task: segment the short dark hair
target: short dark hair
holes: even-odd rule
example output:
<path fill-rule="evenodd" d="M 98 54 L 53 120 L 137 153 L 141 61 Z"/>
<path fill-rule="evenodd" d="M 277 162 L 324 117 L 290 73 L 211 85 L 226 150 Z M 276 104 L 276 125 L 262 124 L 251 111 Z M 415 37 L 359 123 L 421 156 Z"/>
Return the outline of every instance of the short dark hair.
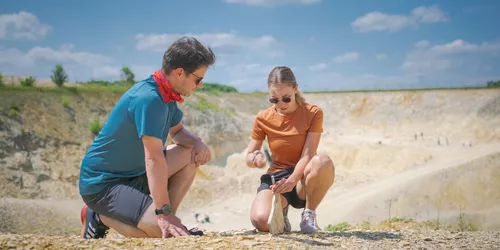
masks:
<path fill-rule="evenodd" d="M 211 49 L 211 48 L 205 46 L 200 42 L 196 38 L 192 37 L 183 36 L 173 42 L 164 54 L 163 59 L 162 69 L 165 74 L 169 74 L 173 70 L 176 68 L 182 68 L 188 73 L 192 73 L 202 66 L 209 66 L 215 63 L 215 55 Z"/>

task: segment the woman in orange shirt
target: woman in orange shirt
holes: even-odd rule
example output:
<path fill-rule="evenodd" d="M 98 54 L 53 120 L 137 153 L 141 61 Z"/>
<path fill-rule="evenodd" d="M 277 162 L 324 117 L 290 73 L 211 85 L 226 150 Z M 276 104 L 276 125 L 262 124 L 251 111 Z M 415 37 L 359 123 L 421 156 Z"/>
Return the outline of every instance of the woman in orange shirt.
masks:
<path fill-rule="evenodd" d="M 327 155 L 317 154 L 317 149 L 323 129 L 323 112 L 320 107 L 306 102 L 299 91 L 295 77 L 291 69 L 283 66 L 273 68 L 268 77 L 269 100 L 273 105 L 267 109 L 259 111 L 256 117 L 247 151 L 246 163 L 248 167 L 264 168 L 267 163 L 265 154 L 260 150 L 266 137 L 272 156 L 272 162 L 266 174 L 261 176 L 261 183 L 251 207 L 251 221 L 258 231 L 270 231 L 267 222 L 271 212 L 273 193 L 280 193 L 285 221 L 285 232 L 291 232 L 291 226 L 287 217 L 289 204 L 298 209 L 303 209 L 300 227 L 302 233 L 315 233 L 319 228 L 317 223 L 315 210 L 329 189 L 333 185 L 335 174 L 334 164 Z M 275 185 L 271 184 L 271 174 L 275 177 Z"/>

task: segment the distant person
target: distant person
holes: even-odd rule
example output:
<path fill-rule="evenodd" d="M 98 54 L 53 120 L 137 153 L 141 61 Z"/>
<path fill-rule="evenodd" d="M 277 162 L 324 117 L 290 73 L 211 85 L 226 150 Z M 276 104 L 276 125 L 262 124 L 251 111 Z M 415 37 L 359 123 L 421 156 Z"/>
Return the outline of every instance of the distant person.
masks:
<path fill-rule="evenodd" d="M 202 81 L 209 66 L 215 63 L 215 56 L 210 48 L 206 47 L 194 38 L 182 37 L 172 43 L 163 56 L 163 66 L 145 79 L 138 82 L 126 91 L 114 107 L 101 130 L 86 153 L 81 164 L 79 190 L 85 204 L 80 212 L 83 225 L 81 236 L 85 238 L 103 238 L 110 227 L 127 237 L 159 237 L 184 236 L 192 234 L 200 235 L 204 232 L 187 229 L 176 215 L 177 209 L 193 182 L 197 167 L 211 161 L 211 154 L 208 147 L 195 135 L 189 132 L 182 124 L 183 113 L 176 104 L 183 102 L 183 96 L 190 96 L 193 91 L 204 86 Z M 168 136 L 175 144 L 164 147 Z"/>
<path fill-rule="evenodd" d="M 263 141 L 267 138 L 272 156 L 272 162 L 266 173 L 261 176 L 261 183 L 257 190 L 257 194 L 251 206 L 251 221 L 258 231 L 269 232 L 268 221 L 272 206 L 273 192 L 281 194 L 283 210 L 285 221 L 285 232 L 291 232 L 291 226 L 287 217 L 289 206 L 299 209 L 303 209 L 300 226 L 301 233 L 315 233 L 319 229 L 316 218 L 316 209 L 334 182 L 335 172 L 333 161 L 326 155 L 316 153 L 323 129 L 323 112 L 321 108 L 313 104 L 307 103 L 299 91 L 294 74 L 289 67 L 280 66 L 273 68 L 268 77 L 269 100 L 272 106 L 266 109 L 259 111 L 254 122 L 250 140 L 247 150 L 246 163 L 248 167 L 255 167 L 262 168 L 266 166 L 267 162 L 265 155 L 261 150 Z M 275 176 L 275 186 L 271 181 L 271 175 Z"/>

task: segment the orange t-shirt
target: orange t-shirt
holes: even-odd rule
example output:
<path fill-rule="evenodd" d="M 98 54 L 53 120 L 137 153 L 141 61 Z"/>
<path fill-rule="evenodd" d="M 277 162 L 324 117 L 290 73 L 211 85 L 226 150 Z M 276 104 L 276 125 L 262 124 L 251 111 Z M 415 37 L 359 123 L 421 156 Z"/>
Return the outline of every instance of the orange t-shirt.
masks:
<path fill-rule="evenodd" d="M 268 142 L 273 163 L 268 170 L 269 173 L 288 168 L 295 167 L 301 157 L 308 132 L 323 132 L 323 113 L 321 108 L 312 104 L 307 103 L 298 107 L 293 113 L 286 115 L 280 114 L 272 107 L 259 111 L 254 122 L 251 138 L 262 141 L 267 137 Z"/>

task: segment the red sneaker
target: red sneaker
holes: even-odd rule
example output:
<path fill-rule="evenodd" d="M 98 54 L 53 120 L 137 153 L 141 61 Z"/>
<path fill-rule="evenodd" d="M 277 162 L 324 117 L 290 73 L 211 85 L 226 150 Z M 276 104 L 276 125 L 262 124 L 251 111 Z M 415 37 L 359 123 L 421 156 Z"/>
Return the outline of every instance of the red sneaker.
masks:
<path fill-rule="evenodd" d="M 109 227 L 105 226 L 99 219 L 96 213 L 92 210 L 86 205 L 83 205 L 80 215 L 81 216 L 82 228 L 80 236 L 87 239 L 93 239 L 104 238 L 108 231 Z"/>

